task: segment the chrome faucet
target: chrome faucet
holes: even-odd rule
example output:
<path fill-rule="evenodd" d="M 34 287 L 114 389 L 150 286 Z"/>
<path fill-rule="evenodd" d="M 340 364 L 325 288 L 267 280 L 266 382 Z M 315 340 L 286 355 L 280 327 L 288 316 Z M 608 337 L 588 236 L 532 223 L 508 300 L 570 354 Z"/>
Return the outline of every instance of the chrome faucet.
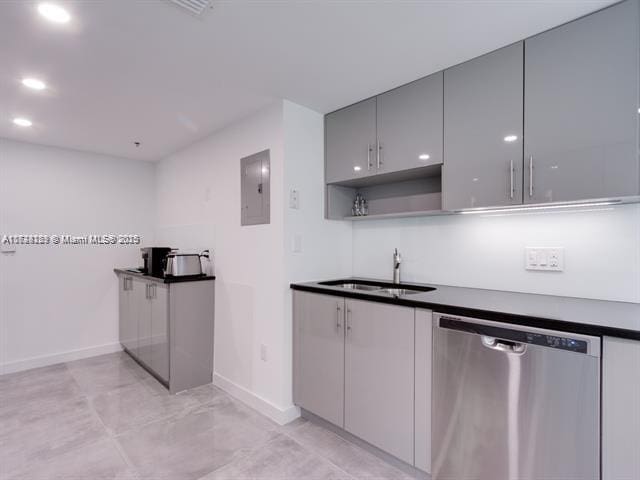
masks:
<path fill-rule="evenodd" d="M 395 284 L 399 284 L 400 282 L 400 267 L 402 260 L 402 259 L 396 247 L 393 256 L 393 283 Z"/>

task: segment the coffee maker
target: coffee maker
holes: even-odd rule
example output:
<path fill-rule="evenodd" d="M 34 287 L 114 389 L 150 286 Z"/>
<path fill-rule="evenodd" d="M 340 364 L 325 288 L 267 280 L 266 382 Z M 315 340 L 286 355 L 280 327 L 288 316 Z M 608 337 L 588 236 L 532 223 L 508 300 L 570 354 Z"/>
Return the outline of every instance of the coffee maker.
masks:
<path fill-rule="evenodd" d="M 166 256 L 173 250 L 167 247 L 146 247 L 141 249 L 141 253 L 144 264 L 142 269 L 144 274 L 157 277 L 164 277 L 163 268 L 164 268 L 163 261 Z"/>

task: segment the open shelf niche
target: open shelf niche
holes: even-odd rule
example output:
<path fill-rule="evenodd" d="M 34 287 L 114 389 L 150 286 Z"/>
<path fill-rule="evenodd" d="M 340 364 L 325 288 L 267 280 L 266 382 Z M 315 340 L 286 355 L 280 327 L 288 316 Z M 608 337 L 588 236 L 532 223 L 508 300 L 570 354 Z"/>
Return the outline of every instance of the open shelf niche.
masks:
<path fill-rule="evenodd" d="M 436 215 L 443 214 L 441 192 L 441 165 L 433 165 L 428 167 L 390 174 L 384 174 L 326 185 L 326 218 L 338 220 L 364 220 L 368 219 Z M 368 216 L 352 216 L 352 207 L 358 192 L 368 201 L 369 211 Z"/>

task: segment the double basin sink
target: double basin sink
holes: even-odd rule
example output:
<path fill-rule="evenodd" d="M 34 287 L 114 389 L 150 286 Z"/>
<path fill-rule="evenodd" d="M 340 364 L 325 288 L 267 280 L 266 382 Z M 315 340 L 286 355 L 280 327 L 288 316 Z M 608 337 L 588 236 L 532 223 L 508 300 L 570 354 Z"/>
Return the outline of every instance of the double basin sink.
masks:
<path fill-rule="evenodd" d="M 332 281 L 322 282 L 318 284 L 338 288 L 342 288 L 346 290 L 360 291 L 364 293 L 386 294 L 397 297 L 427 292 L 435 290 L 435 288 L 431 287 L 411 285 L 391 284 L 381 282 L 358 280 L 336 280 Z"/>

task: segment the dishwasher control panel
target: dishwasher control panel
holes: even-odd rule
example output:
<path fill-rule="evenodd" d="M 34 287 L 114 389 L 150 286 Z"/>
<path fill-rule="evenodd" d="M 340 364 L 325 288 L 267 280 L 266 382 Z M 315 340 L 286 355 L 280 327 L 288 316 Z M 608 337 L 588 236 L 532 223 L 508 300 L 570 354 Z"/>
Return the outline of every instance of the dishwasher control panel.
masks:
<path fill-rule="evenodd" d="M 549 335 L 545 335 L 533 333 L 526 333 L 527 343 L 565 350 L 573 351 L 581 353 L 588 353 L 588 345 L 586 341 L 572 338 Z"/>

